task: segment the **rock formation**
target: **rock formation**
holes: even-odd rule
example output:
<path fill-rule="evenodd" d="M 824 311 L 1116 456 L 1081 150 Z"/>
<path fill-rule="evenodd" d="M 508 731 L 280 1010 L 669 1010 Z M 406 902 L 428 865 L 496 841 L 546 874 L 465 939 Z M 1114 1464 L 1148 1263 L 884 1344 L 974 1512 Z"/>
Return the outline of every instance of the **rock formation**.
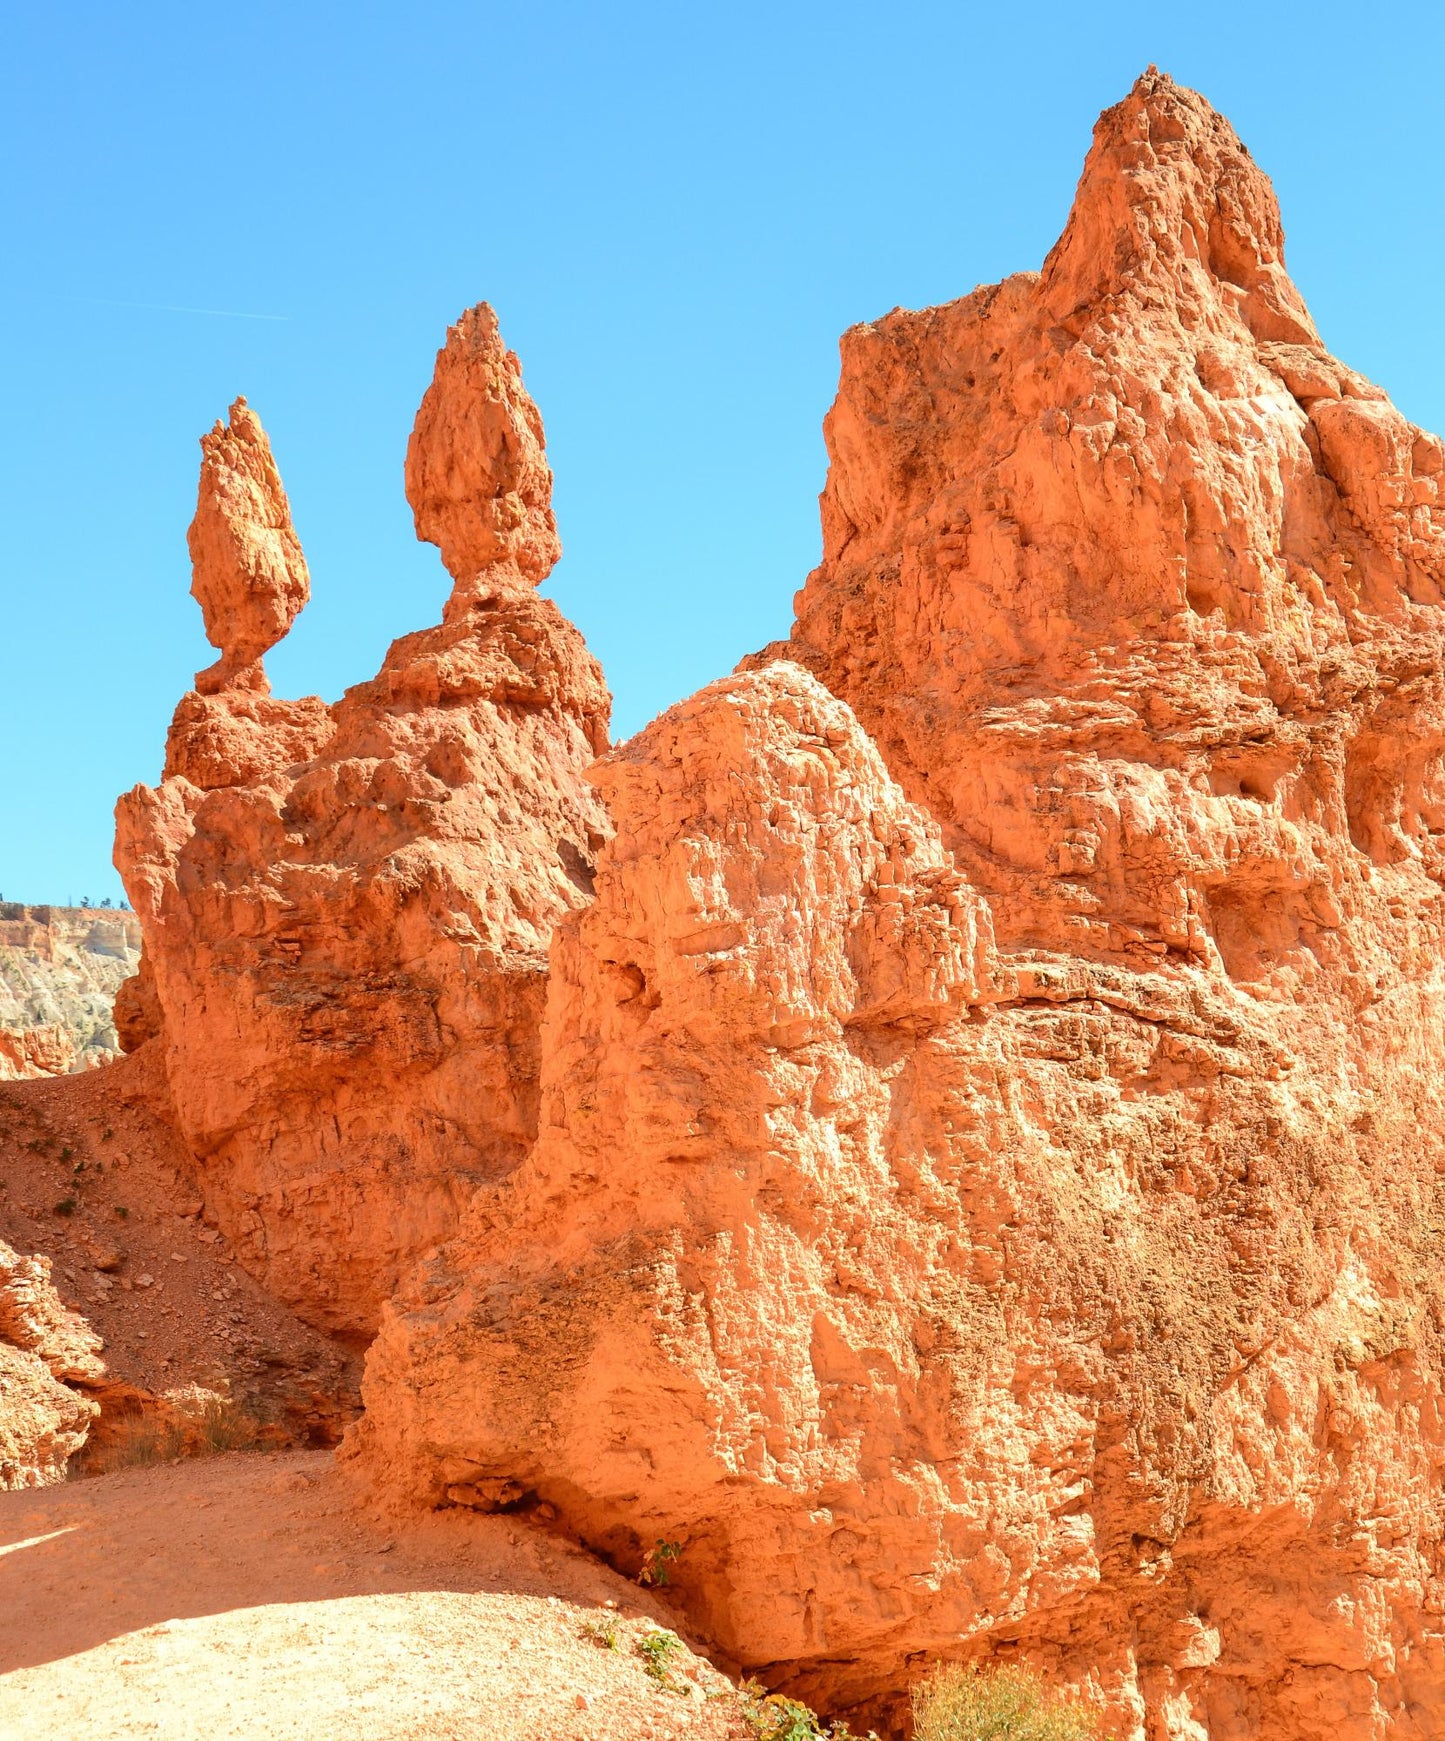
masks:
<path fill-rule="evenodd" d="M 1445 803 L 1445 536 L 1441 447 L 1324 349 L 1285 270 L 1273 191 L 1221 116 L 1153 70 L 1099 124 L 1067 230 L 1043 268 L 924 314 L 898 312 L 847 335 L 830 439 L 823 562 L 800 595 L 793 640 L 665 715 L 597 772 L 617 833 L 598 858 L 595 903 L 559 924 L 543 1036 L 540 1134 L 524 1164 L 478 1196 L 459 1234 L 406 1280 L 371 1351 L 356 1449 L 375 1479 L 437 1504 L 452 1490 L 539 1495 L 583 1539 L 634 1569 L 658 1538 L 677 1544 L 676 1595 L 735 1659 L 828 1704 L 881 1710 L 927 1659 L 1021 1652 L 1092 1692 L 1130 1741 L 1435 1735 L 1445 1703 L 1445 1416 L 1441 1396 Z"/>
<path fill-rule="evenodd" d="M 105 1372 L 98 1355 L 100 1342 L 82 1318 L 64 1308 L 51 1283 L 49 1259 L 22 1256 L 0 1240 L 0 1490 L 39 1486 L 65 1479 L 68 1458 L 82 1447 L 92 1422 L 100 1412 L 99 1404 L 74 1386 L 95 1384 Z"/>
<path fill-rule="evenodd" d="M 70 908 L 0 903 L 0 1080 L 63 1074 L 115 1058 L 118 1044 L 111 1008 L 119 986 L 136 972 L 141 938 L 134 915 L 118 910 L 86 907 Z"/>
<path fill-rule="evenodd" d="M 226 426 L 218 422 L 201 442 L 203 456 L 196 512 L 187 536 L 193 568 L 192 593 L 202 610 L 208 640 L 222 652 L 220 662 L 197 676 L 197 690 L 208 695 L 232 687 L 268 692 L 261 657 L 287 633 L 310 594 L 309 575 L 266 432 L 243 397 L 231 406 Z"/>
<path fill-rule="evenodd" d="M 377 676 L 334 703 L 276 701 L 258 680 L 259 656 L 295 613 L 305 574 L 264 438 L 252 414 L 206 441 L 194 587 L 224 658 L 177 707 L 161 786 L 130 792 L 118 807 L 117 861 L 144 931 L 146 963 L 122 1002 L 126 1044 L 160 1040 L 183 1137 L 197 1158 L 204 1196 L 254 1274 L 315 1325 L 364 1339 L 407 1262 L 448 1235 L 476 1185 L 502 1176 L 525 1155 L 535 1131 L 540 1022 L 552 926 L 589 894 L 592 861 L 608 823 L 582 772 L 605 745 L 610 696 L 579 635 L 536 590 L 557 552 L 539 417 L 485 307 L 450 332 L 407 459 L 407 481 L 420 532 L 440 542 L 456 582 L 442 625 L 396 641 Z"/>

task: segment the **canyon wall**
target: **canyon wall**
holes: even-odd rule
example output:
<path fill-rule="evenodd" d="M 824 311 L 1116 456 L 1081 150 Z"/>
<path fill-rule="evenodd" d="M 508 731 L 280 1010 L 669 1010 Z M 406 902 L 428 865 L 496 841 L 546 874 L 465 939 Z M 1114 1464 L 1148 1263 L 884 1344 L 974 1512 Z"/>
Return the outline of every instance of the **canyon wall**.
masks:
<path fill-rule="evenodd" d="M 1221 116 L 1153 70 L 1100 121 L 1066 231 L 1042 268 L 923 314 L 900 311 L 847 334 L 829 438 L 823 561 L 799 596 L 794 636 L 658 720 L 594 772 L 617 834 L 597 857 L 595 902 L 560 919 L 542 1035 L 540 1131 L 525 1161 L 475 1198 L 459 1234 L 405 1278 L 371 1351 L 355 1451 L 376 1482 L 432 1503 L 536 1495 L 585 1540 L 633 1570 L 659 1539 L 677 1544 L 676 1598 L 740 1662 L 831 1706 L 896 1714 L 899 1690 L 933 1656 L 1025 1655 L 1092 1692 L 1121 1737 L 1431 1737 L 1445 1706 L 1445 1426 L 1441 1399 L 1445 1009 L 1440 960 L 1445 824 L 1442 446 L 1325 350 L 1285 269 L 1273 190 Z"/>
<path fill-rule="evenodd" d="M 407 456 L 407 487 L 420 535 L 438 543 L 455 579 L 442 624 L 396 641 L 377 675 L 333 704 L 272 698 L 261 661 L 303 604 L 310 583 L 265 431 L 242 400 L 205 440 L 199 502 L 191 533 L 195 593 L 221 657 L 177 707 L 160 786 L 136 788 L 119 802 L 116 860 L 145 934 L 145 962 L 117 1007 L 123 1042 L 161 1046 L 182 1134 L 197 1162 L 204 1197 L 252 1273 L 314 1325 L 364 1341 L 408 1262 L 451 1232 L 470 1194 L 520 1161 L 535 1135 L 540 1022 L 552 925 L 589 897 L 592 859 L 609 826 L 583 771 L 607 741 L 608 691 L 579 634 L 536 589 L 558 554 L 540 420 L 485 304 L 450 329 Z"/>

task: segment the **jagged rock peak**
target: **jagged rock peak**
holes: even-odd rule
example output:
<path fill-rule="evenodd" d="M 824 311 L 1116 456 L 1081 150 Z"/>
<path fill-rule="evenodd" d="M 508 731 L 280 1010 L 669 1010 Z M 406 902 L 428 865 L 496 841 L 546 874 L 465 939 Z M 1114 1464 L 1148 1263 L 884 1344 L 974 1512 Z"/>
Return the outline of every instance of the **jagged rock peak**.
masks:
<path fill-rule="evenodd" d="M 464 313 L 448 332 L 445 346 L 438 352 L 433 380 L 422 400 L 407 451 L 405 479 L 418 537 L 436 545 L 456 584 L 448 615 L 471 597 L 478 577 L 488 571 L 510 571 L 534 586 L 544 580 L 562 553 L 551 504 L 552 478 L 540 413 L 523 385 L 519 361 L 502 340 L 495 312 L 484 302 Z"/>
<path fill-rule="evenodd" d="M 266 432 L 243 396 L 236 399 L 224 425 L 219 420 L 201 440 L 202 458 L 196 513 L 187 534 L 193 572 L 191 591 L 202 609 L 208 640 L 221 651 L 221 660 L 196 677 L 197 688 L 205 694 L 228 689 L 270 690 L 260 663 L 264 654 L 283 638 L 310 595 L 309 573 Z"/>
<path fill-rule="evenodd" d="M 1123 100 L 1100 115 L 1066 228 L 1044 267 L 1042 291 L 1061 319 L 1084 305 L 1095 306 L 1104 297 L 1148 284 L 1183 295 L 1224 292 L 1257 340 L 1317 344 L 1319 335 L 1283 264 L 1284 235 L 1275 191 L 1229 123 L 1203 96 L 1180 85 L 1151 65 Z"/>

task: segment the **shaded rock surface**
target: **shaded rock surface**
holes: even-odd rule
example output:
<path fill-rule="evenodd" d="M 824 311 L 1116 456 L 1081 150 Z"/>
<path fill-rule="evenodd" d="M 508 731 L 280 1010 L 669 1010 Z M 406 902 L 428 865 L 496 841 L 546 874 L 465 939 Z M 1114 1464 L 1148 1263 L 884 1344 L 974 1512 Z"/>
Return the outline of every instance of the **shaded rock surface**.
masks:
<path fill-rule="evenodd" d="M 1433 1737 L 1445 1702 L 1445 1423 L 1440 1395 L 1445 1152 L 1441 956 L 1445 765 L 1442 448 L 1323 348 L 1283 264 L 1280 218 L 1267 180 L 1205 101 L 1152 71 L 1099 124 L 1066 232 L 1043 268 L 924 314 L 900 311 L 846 336 L 824 503 L 825 558 L 800 595 L 793 639 L 660 718 L 596 773 L 617 833 L 597 859 L 595 902 L 558 929 L 544 1032 L 539 1139 L 523 1165 L 478 1197 L 459 1236 L 404 1281 L 371 1352 L 356 1446 L 376 1480 L 436 1504 L 449 1486 L 515 1482 L 629 1568 L 659 1537 L 678 1543 L 677 1596 L 732 1656 L 821 1701 L 883 1714 L 924 1659 L 1021 1651 L 1092 1693 L 1127 1737 Z"/>
<path fill-rule="evenodd" d="M 118 807 L 117 860 L 146 937 L 146 962 L 122 1001 L 128 1045 L 159 1037 L 182 1136 L 197 1161 L 202 1194 L 250 1271 L 312 1323 L 363 1340 L 407 1263 L 451 1233 L 472 1190 L 515 1166 L 533 1139 L 547 950 L 556 920 L 584 902 L 607 817 L 582 772 L 606 743 L 610 696 L 578 632 L 534 588 L 556 555 L 540 421 L 488 309 L 474 310 L 449 334 L 407 458 L 407 482 L 422 534 L 437 539 L 458 578 L 442 624 L 395 642 L 377 676 L 336 702 L 275 700 L 244 674 L 183 698 L 169 736 L 164 780 L 126 795 Z M 249 498 L 206 547 L 246 547 L 254 517 Z M 289 596 L 273 565 L 268 595 L 279 611 Z"/>
<path fill-rule="evenodd" d="M 50 1400 L 75 1422 L 49 1465 L 33 1458 L 26 1467 L 50 1479 L 111 1465 L 208 1449 L 212 1441 L 266 1445 L 333 1445 L 358 1408 L 355 1357 L 294 1318 L 237 1267 L 234 1250 L 201 1205 L 188 1158 L 176 1137 L 156 1047 L 114 1064 L 56 1080 L 0 1083 L 0 1360 L 36 1375 L 35 1361 L 69 1394 Z M 9 1382 L 0 1380 L 0 1416 L 14 1403 Z"/>

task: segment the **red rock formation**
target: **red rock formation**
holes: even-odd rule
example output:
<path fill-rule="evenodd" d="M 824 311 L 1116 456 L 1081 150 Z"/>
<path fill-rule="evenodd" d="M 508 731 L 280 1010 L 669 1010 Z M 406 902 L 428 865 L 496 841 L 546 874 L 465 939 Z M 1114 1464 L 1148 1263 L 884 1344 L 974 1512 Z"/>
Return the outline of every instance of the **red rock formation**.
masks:
<path fill-rule="evenodd" d="M 925 314 L 899 313 L 849 334 L 830 434 L 824 561 L 800 596 L 794 640 L 661 718 L 598 774 L 618 833 L 598 859 L 596 904 L 563 924 L 553 948 L 538 1145 L 401 1290 L 371 1351 L 358 1447 L 375 1476 L 438 1503 L 449 1485 L 514 1481 L 548 1500 L 580 1535 L 632 1567 L 659 1537 L 681 1544 L 676 1593 L 734 1657 L 834 1704 L 888 1699 L 926 1657 L 1019 1650 L 1091 1690 L 1129 1741 L 1433 1735 L 1445 1703 L 1445 1399 L 1442 1395 L 1442 901 L 1445 771 L 1442 449 L 1323 349 L 1284 270 L 1274 195 L 1223 119 L 1154 72 L 1100 122 L 1068 228 L 1044 268 Z"/>
<path fill-rule="evenodd" d="M 582 772 L 606 742 L 609 694 L 579 635 L 535 589 L 555 553 L 539 419 L 488 309 L 473 310 L 448 337 L 408 455 L 408 485 L 423 534 L 437 537 L 458 579 L 442 625 L 395 642 L 378 676 L 335 703 L 274 701 L 249 680 L 181 700 L 159 789 L 136 788 L 118 807 L 117 860 L 145 933 L 146 965 L 120 1011 L 127 1045 L 160 1029 L 182 1134 L 199 1161 L 205 1195 L 254 1272 L 312 1323 L 364 1337 L 406 1262 L 447 1235 L 476 1184 L 501 1176 L 525 1154 L 535 1130 L 537 1043 L 552 925 L 585 899 L 606 819 Z M 251 566 L 271 590 L 237 592 L 229 552 L 248 547 L 256 514 L 248 500 L 237 525 L 194 540 L 198 598 L 245 600 L 254 636 L 227 629 L 225 665 L 251 656 L 288 610 L 296 563 Z M 292 547 L 279 480 L 265 495 L 276 549 Z"/>
<path fill-rule="evenodd" d="M 243 397 L 236 399 L 225 426 L 218 422 L 201 441 L 203 456 L 196 512 L 187 536 L 193 567 L 192 593 L 202 608 L 208 640 L 222 652 L 221 661 L 197 677 L 197 689 L 206 695 L 231 687 L 268 691 L 260 660 L 282 638 L 309 597 L 309 572 L 290 518 L 289 506 L 265 431 Z"/>
<path fill-rule="evenodd" d="M 105 1370 L 98 1356 L 100 1341 L 81 1317 L 64 1308 L 50 1281 L 50 1261 L 43 1257 L 24 1257 L 0 1240 L 0 1490 L 47 1485 L 65 1478 L 68 1459 L 82 1447 L 100 1405 L 72 1387 L 100 1381 Z"/>

